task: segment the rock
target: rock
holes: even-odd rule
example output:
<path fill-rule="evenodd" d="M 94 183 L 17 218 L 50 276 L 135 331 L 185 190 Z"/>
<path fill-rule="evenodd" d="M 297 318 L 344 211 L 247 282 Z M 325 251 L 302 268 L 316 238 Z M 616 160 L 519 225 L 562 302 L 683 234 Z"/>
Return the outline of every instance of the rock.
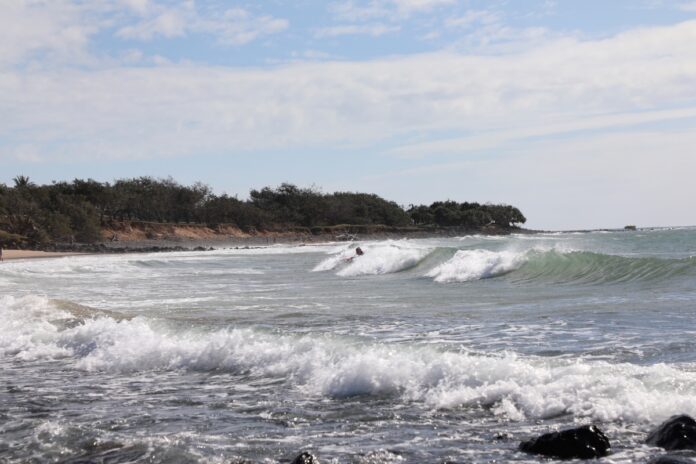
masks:
<path fill-rule="evenodd" d="M 581 458 L 586 459 L 601 457 L 606 456 L 610 448 L 610 442 L 601 430 L 595 426 L 591 425 L 552 433 L 545 434 L 535 439 L 520 443 L 520 450 L 528 453 L 537 454 L 565 459 Z"/>
<path fill-rule="evenodd" d="M 668 450 L 678 450 L 685 449 L 696 450 L 696 421 L 688 415 L 674 416 L 664 422 L 649 434 L 646 440 L 647 444 L 664 448 Z"/>
<path fill-rule="evenodd" d="M 293 464 L 319 464 L 319 463 L 318 459 L 311 454 L 311 453 L 304 451 L 294 458 L 294 460 L 290 463 Z"/>
<path fill-rule="evenodd" d="M 647 464 L 694 464 L 694 461 L 690 459 L 678 456 L 669 455 L 666 455 L 651 459 Z"/>

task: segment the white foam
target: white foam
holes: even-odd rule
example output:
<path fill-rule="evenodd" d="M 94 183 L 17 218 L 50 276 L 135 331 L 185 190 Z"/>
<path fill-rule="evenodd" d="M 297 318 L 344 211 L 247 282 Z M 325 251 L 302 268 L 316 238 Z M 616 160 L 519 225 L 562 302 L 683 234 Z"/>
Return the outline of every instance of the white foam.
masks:
<path fill-rule="evenodd" d="M 616 364 L 595 360 L 522 357 L 512 353 L 501 353 L 494 356 L 442 350 L 427 346 L 380 343 L 364 343 L 325 336 L 300 336 L 269 334 L 247 329 L 228 329 L 211 332 L 175 328 L 144 318 L 117 321 L 107 317 L 85 320 L 80 325 L 68 324 L 64 329 L 48 321 L 71 316 L 56 309 L 47 299 L 38 297 L 1 297 L 0 302 L 0 360 L 60 359 L 75 369 L 124 373 L 153 370 L 232 371 L 255 377 L 279 379 L 311 396 L 345 397 L 357 395 L 398 395 L 406 401 L 417 401 L 434 408 L 487 408 L 494 414 L 509 420 L 549 418 L 564 414 L 601 421 L 656 422 L 676 413 L 696 414 L 696 364 L 683 366 Z"/>
<path fill-rule="evenodd" d="M 433 250 L 429 247 L 415 246 L 402 242 L 382 242 L 371 245 L 360 246 L 365 253 L 361 256 L 357 256 L 353 248 L 340 250 L 340 252 L 325 259 L 314 268 L 312 272 L 318 272 L 338 269 L 337 275 L 344 276 L 379 275 L 397 272 L 414 267 Z"/>
<path fill-rule="evenodd" d="M 56 337 L 60 336 L 59 328 L 50 321 L 57 319 L 71 317 L 68 313 L 58 310 L 48 303 L 48 299 L 37 296 L 28 296 L 17 298 L 13 296 L 1 296 L 0 301 L 0 355 L 4 357 L 10 356 L 23 360 L 30 360 L 40 358 L 58 358 L 72 355 L 72 351 L 54 343 Z"/>
<path fill-rule="evenodd" d="M 497 252 L 487 250 L 478 249 L 474 250 L 459 250 L 452 258 L 429 271 L 426 276 L 431 277 L 437 282 L 463 282 L 483 279 L 500 275 L 517 269 L 527 261 L 528 252 L 501 251 Z"/>

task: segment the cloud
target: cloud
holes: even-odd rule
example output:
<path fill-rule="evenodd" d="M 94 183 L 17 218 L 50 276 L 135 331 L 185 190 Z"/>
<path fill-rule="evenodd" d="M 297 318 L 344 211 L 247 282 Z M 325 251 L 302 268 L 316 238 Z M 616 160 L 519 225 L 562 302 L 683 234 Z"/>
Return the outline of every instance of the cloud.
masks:
<path fill-rule="evenodd" d="M 632 126 L 638 126 L 651 123 L 668 122 L 683 119 L 696 119 L 696 106 L 688 108 L 598 115 L 589 115 L 585 117 L 557 118 L 560 119 L 543 125 L 526 126 L 519 123 L 514 129 L 504 130 L 487 131 L 466 137 L 412 143 L 389 150 L 389 154 L 399 157 L 408 158 L 421 158 L 438 155 L 463 154 L 526 143 L 528 140 L 597 130 L 620 129 Z"/>
<path fill-rule="evenodd" d="M 519 207 L 530 220 L 528 227 L 547 229 L 577 229 L 593 227 L 618 227 L 637 223 L 641 226 L 687 225 L 696 223 L 696 215 L 690 205 L 696 190 L 691 178 L 696 169 L 696 160 L 692 148 L 696 143 L 696 131 L 683 130 L 649 130 L 583 134 L 577 137 L 545 138 L 496 150 L 495 156 L 473 158 L 444 163 L 429 164 L 362 179 L 363 188 L 379 188 L 387 197 L 405 201 L 413 201 L 413 191 L 425 192 L 418 201 L 427 203 L 444 198 L 512 203 Z"/>
<path fill-rule="evenodd" d="M 418 12 L 426 11 L 430 11 L 438 7 L 457 4 L 456 0 L 391 0 L 391 3 L 396 7 L 399 12 L 406 15 Z"/>
<path fill-rule="evenodd" d="M 201 20 L 193 26 L 194 30 L 210 33 L 216 35 L 220 43 L 235 45 L 240 45 L 251 42 L 262 36 L 275 34 L 286 30 L 289 26 L 289 22 L 285 19 L 281 19 L 266 15 L 256 16 L 243 9 L 237 8 L 225 10 L 220 20 L 212 19 Z"/>
<path fill-rule="evenodd" d="M 677 9 L 688 12 L 696 12 L 696 1 L 692 1 L 690 2 L 681 3 L 677 5 Z"/>
<path fill-rule="evenodd" d="M 151 9 L 152 5 L 150 0 L 120 0 L 122 4 L 134 12 L 140 15 L 145 15 Z"/>
<path fill-rule="evenodd" d="M 122 27 L 116 34 L 123 38 L 131 39 L 150 40 L 154 37 L 159 36 L 170 38 L 184 36 L 187 29 L 187 21 L 183 15 L 178 11 L 167 10 L 152 18 L 142 21 L 135 25 Z"/>
<path fill-rule="evenodd" d="M 329 4 L 329 10 L 340 24 L 315 29 L 315 37 L 319 38 L 349 35 L 365 35 L 376 37 L 391 33 L 400 31 L 404 22 L 418 14 L 427 14 L 439 7 L 457 4 L 456 0 L 371 0 L 364 2 L 349 0 Z M 435 31 L 425 35 L 431 38 L 435 37 Z"/>
<path fill-rule="evenodd" d="M 122 39 L 147 41 L 160 37 L 169 39 L 194 34 L 213 36 L 220 45 L 242 45 L 258 39 L 284 31 L 290 26 L 287 20 L 266 15 L 258 15 L 240 8 L 220 9 L 216 4 L 200 7 L 193 1 L 184 1 L 173 6 L 151 0 L 93 0 L 86 2 L 70 0 L 0 0 L 0 68 L 21 65 L 48 67 L 52 65 L 84 65 L 97 66 L 113 59 L 92 53 L 93 39 L 99 33 L 113 33 Z"/>
<path fill-rule="evenodd" d="M 567 131 L 612 130 L 641 122 L 635 114 L 652 115 L 653 121 L 689 118 L 696 104 L 696 67 L 696 20 L 667 27 L 638 29 L 597 41 L 563 39 L 501 56 L 481 56 L 444 52 L 359 62 L 303 62 L 266 69 L 250 69 L 166 64 L 150 68 L 121 66 L 104 69 L 37 69 L 0 73 L 0 156 L 12 156 L 17 147 L 29 146 L 45 160 L 148 158 L 238 153 L 263 150 L 290 150 L 308 147 L 355 148 L 382 147 L 406 156 L 424 156 L 438 144 L 447 155 L 466 156 L 506 146 L 516 140 Z M 473 149 L 457 151 L 456 145 L 473 139 Z M 673 108 L 683 108 L 684 114 L 669 113 Z"/>
<path fill-rule="evenodd" d="M 500 22 L 500 16 L 487 10 L 467 10 L 463 16 L 448 18 L 445 22 L 446 26 L 450 27 L 469 28 L 477 24 L 490 24 Z"/>
<path fill-rule="evenodd" d="M 318 29 L 315 34 L 317 38 L 330 37 L 334 37 L 346 35 L 368 35 L 373 37 L 377 37 L 389 33 L 398 31 L 400 28 L 396 26 L 391 26 L 377 23 L 379 24 L 355 25 L 342 25 L 323 28 Z"/>
<path fill-rule="evenodd" d="M 362 2 L 352 0 L 336 2 L 330 4 L 329 8 L 336 18 L 342 21 L 350 21 L 355 22 L 368 21 L 376 19 L 381 19 L 395 21 L 406 18 L 418 13 L 427 13 L 432 11 L 439 7 L 456 5 L 457 0 L 373 0 Z"/>
<path fill-rule="evenodd" d="M 2 11 L 0 15 L 0 66 L 21 62 L 27 59 L 40 56 L 46 60 L 52 57 L 79 61 L 85 58 L 85 52 L 90 37 L 99 30 L 99 22 L 89 17 L 92 12 L 91 7 L 64 0 L 42 1 L 36 0 L 32 1 L 0 0 L 0 7 Z"/>
<path fill-rule="evenodd" d="M 138 9 L 144 17 L 136 23 L 122 27 L 117 31 L 117 35 L 122 38 L 129 39 L 150 40 L 157 37 L 171 38 L 184 36 L 189 33 L 213 35 L 217 38 L 218 43 L 225 45 L 242 45 L 253 41 L 261 37 L 278 33 L 288 28 L 289 22 L 285 19 L 277 18 L 267 15 L 255 15 L 245 9 L 237 8 L 204 10 L 198 9 L 194 2 L 185 2 L 181 6 L 172 7 L 147 3 Z M 127 0 L 131 2 L 136 0 Z"/>

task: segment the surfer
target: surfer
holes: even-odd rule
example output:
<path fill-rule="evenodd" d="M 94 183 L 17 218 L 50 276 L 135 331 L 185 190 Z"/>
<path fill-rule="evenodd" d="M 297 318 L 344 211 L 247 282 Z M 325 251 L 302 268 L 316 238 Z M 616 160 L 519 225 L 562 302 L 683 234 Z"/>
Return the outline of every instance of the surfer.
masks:
<path fill-rule="evenodd" d="M 364 254 L 363 250 L 359 247 L 358 246 L 355 250 L 356 254 L 355 256 L 352 256 L 348 258 L 344 261 L 349 262 L 350 262 L 357 257 L 360 256 L 364 255 Z"/>

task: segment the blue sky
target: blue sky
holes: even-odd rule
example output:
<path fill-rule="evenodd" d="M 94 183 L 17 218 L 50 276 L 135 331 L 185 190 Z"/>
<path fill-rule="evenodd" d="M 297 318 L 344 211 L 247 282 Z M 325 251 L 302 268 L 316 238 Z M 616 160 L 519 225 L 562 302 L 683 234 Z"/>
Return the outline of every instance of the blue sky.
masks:
<path fill-rule="evenodd" d="M 608 1 L 490 0 L 219 1 L 107 0 L 0 0 L 0 182 L 10 183 L 20 173 L 39 183 L 88 177 L 104 181 L 141 175 L 170 176 L 185 183 L 201 180 L 216 190 L 245 197 L 250 189 L 286 181 L 324 189 L 374 192 L 405 205 L 444 200 L 514 203 L 527 214 L 529 227 L 555 229 L 696 224 L 696 181 L 696 0 L 616 0 Z"/>

